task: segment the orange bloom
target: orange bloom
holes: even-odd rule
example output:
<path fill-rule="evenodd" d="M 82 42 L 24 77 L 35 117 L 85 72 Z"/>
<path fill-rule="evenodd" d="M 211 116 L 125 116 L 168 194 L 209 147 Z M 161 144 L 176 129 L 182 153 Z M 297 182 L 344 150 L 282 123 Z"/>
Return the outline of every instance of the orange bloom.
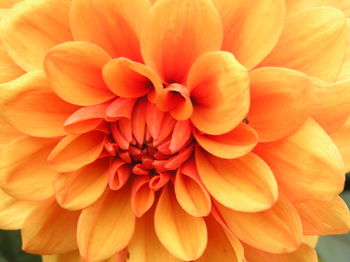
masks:
<path fill-rule="evenodd" d="M 0 98 L 0 227 L 6 229 L 21 229 L 24 251 L 44 255 L 44 262 L 67 261 L 113 261 L 146 262 L 183 261 L 316 262 L 315 241 L 319 235 L 348 233 L 350 228 L 350 213 L 345 203 L 338 195 L 343 189 L 345 168 L 350 169 L 349 145 L 350 85 L 350 8 L 348 1 L 270 0 L 243 1 L 217 0 L 27 0 L 23 1 L 1 1 Z"/>

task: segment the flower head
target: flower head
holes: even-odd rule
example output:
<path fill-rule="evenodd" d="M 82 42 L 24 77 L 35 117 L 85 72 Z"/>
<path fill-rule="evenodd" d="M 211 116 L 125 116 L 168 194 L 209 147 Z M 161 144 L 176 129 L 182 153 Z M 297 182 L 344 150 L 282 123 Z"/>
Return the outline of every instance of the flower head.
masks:
<path fill-rule="evenodd" d="M 100 0 L 26 0 L 4 6 L 0 29 L 4 72 L 0 89 L 1 129 L 0 180 L 1 192 L 0 227 L 7 229 L 22 229 L 23 249 L 29 252 L 46 255 L 44 259 L 48 261 L 56 256 L 65 261 L 145 261 L 248 261 L 253 262 L 276 261 L 318 261 L 312 243 L 317 235 L 347 233 L 350 227 L 349 210 L 338 195 L 343 189 L 345 171 L 342 154 L 348 168 L 348 160 L 342 141 L 350 136 L 344 131 L 350 111 L 348 35 L 348 6 L 341 1 L 324 2 L 271 0 L 247 1 L 207 0 Z"/>

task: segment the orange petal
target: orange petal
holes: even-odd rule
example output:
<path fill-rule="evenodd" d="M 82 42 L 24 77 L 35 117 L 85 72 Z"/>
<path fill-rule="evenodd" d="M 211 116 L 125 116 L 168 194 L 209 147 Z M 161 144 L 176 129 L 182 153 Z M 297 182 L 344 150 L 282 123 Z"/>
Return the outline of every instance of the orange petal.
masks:
<path fill-rule="evenodd" d="M 311 247 L 315 248 L 319 239 L 319 236 L 308 236 L 304 235 L 303 238 L 303 243 L 304 243 Z"/>
<path fill-rule="evenodd" d="M 120 119 L 124 118 L 131 119 L 132 114 L 134 107 L 134 106 L 137 101 L 136 99 L 132 99 L 120 98 L 121 97 L 117 98 L 112 102 L 110 104 L 107 109 L 106 114 L 106 120 L 110 122 L 113 122 Z"/>
<path fill-rule="evenodd" d="M 68 14 L 71 0 L 54 0 L 52 1 L 40 0 L 38 1 L 24 1 L 12 7 L 9 13 L 2 19 L 0 28 L 2 41 L 9 54 L 17 64 L 24 70 L 29 71 L 42 68 L 44 58 L 48 50 L 52 47 L 60 43 L 71 40 L 72 38 L 68 23 Z"/>
<path fill-rule="evenodd" d="M 243 157 L 231 160 L 218 158 L 197 148 L 196 153 L 196 164 L 200 177 L 210 194 L 218 201 L 225 206 L 235 210 L 246 212 L 256 212 L 268 209 L 274 204 L 277 199 L 278 194 L 277 189 L 277 185 L 273 174 L 268 166 L 264 161 L 254 154 L 250 153 Z"/>
<path fill-rule="evenodd" d="M 337 8 L 343 11 L 347 17 L 350 17 L 350 5 L 349 1 L 345 0 L 314 0 L 310 1 L 306 0 L 285 0 L 289 14 L 292 14 L 299 11 L 303 9 L 305 9 L 318 6 L 329 6 Z"/>
<path fill-rule="evenodd" d="M 296 71 L 283 68 L 261 68 L 250 72 L 251 86 L 250 85 L 251 94 L 251 106 L 247 117 L 250 125 L 256 130 L 259 136 L 259 141 L 264 142 L 277 140 L 287 136 L 294 132 L 306 121 L 310 114 L 312 105 L 312 91 L 309 77 L 302 73 Z"/>
<path fill-rule="evenodd" d="M 0 104 L 2 115 L 11 125 L 20 131 L 31 136 L 46 137 L 53 137 L 65 135 L 66 133 L 63 128 L 63 123 L 68 116 L 77 109 L 77 107 L 69 104 L 59 98 L 51 89 L 43 72 L 38 70 L 33 72 L 28 73 L 17 79 L 11 82 L 5 83 L 1 85 Z"/>
<path fill-rule="evenodd" d="M 333 141 L 336 145 L 342 155 L 345 166 L 346 171 L 350 171 L 350 135 L 349 137 L 350 131 L 350 118 L 348 118 L 347 122 L 340 128 L 335 132 L 331 133 L 330 135 Z"/>
<path fill-rule="evenodd" d="M 15 79 L 20 76 L 24 74 L 24 71 L 19 67 L 15 63 L 10 57 L 8 54 L 6 49 L 1 45 L 0 46 L 0 83 L 2 83 L 10 81 Z"/>
<path fill-rule="evenodd" d="M 61 208 L 56 202 L 55 199 L 48 199 L 41 204 L 36 208 L 32 212 L 25 221 L 21 231 L 23 244 L 22 248 L 27 252 L 37 254 L 55 254 L 66 253 L 77 249 L 76 233 L 77 224 L 80 212 L 76 211 L 72 212 Z"/>
<path fill-rule="evenodd" d="M 340 81 L 350 79 L 350 19 L 349 17 L 346 21 L 346 27 L 347 25 L 346 32 L 347 37 L 346 44 L 346 48 L 345 55 L 342 67 L 340 72 L 338 76 L 338 81 Z M 349 7 L 349 11 L 350 13 L 350 8 Z M 350 14 L 349 13 L 349 16 L 350 18 Z"/>
<path fill-rule="evenodd" d="M 102 77 L 102 67 L 112 58 L 101 48 L 93 44 L 86 42 L 68 42 L 59 45 L 51 49 L 47 55 L 44 62 L 44 68 L 51 86 L 61 98 L 70 103 L 83 106 L 96 104 L 104 102 L 114 97 L 115 96 L 107 87 Z"/>
<path fill-rule="evenodd" d="M 48 157 L 48 161 L 51 165 L 53 167 L 60 172 L 69 172 L 74 171 L 82 167 L 95 161 L 98 157 L 102 151 L 104 145 L 105 135 L 104 133 L 97 131 L 93 131 L 80 135 L 69 135 L 62 139 L 56 146 L 52 151 Z"/>
<path fill-rule="evenodd" d="M 344 14 L 338 9 L 326 7 L 308 9 L 299 12 L 287 19 L 285 26 L 279 41 L 273 50 L 259 66 L 279 66 L 294 69 L 306 73 L 311 76 L 327 81 L 335 81 L 342 65 L 345 51 L 345 39 L 346 35 L 345 18 Z"/>
<path fill-rule="evenodd" d="M 238 212 L 224 207 L 217 203 L 217 207 L 222 217 L 231 231 L 242 241 L 256 248 L 267 252 L 280 253 L 292 252 L 299 246 L 302 240 L 302 229 L 300 219 L 296 210 L 285 198 L 280 197 L 279 199 L 273 207 L 265 211 L 256 213 L 250 213 Z"/>
<path fill-rule="evenodd" d="M 190 89 L 192 104 L 193 102 L 193 114 L 191 118 L 194 125 L 202 132 L 213 135 L 217 135 L 229 132 L 243 120 L 249 109 L 249 80 L 247 70 L 241 65 L 237 61 L 233 55 L 227 52 L 220 51 L 208 53 L 200 57 L 193 65 L 189 74 L 187 84 Z"/>
<path fill-rule="evenodd" d="M 221 16 L 224 30 L 224 37 L 222 49 L 233 53 L 241 64 L 250 69 L 257 65 L 271 50 L 277 42 L 280 36 L 284 24 L 285 8 L 284 0 L 255 0 L 253 6 L 249 1 L 241 0 L 232 1 L 230 0 L 213 0 Z"/>
<path fill-rule="evenodd" d="M 174 186 L 175 190 L 176 198 L 181 207 L 189 214 L 195 217 L 199 217 L 206 216 L 210 213 L 211 209 L 211 201 L 210 196 L 200 180 L 195 164 L 195 160 L 191 160 L 183 165 L 177 172 Z"/>
<path fill-rule="evenodd" d="M 15 4 L 22 1 L 23 0 L 0 0 L 0 8 L 9 8 L 13 6 Z"/>
<path fill-rule="evenodd" d="M 6 230 L 16 230 L 21 228 L 25 220 L 31 212 L 38 204 L 40 202 L 32 201 L 26 201 L 20 200 L 13 198 L 5 193 L 4 191 L 0 189 L 0 228 Z"/>
<path fill-rule="evenodd" d="M 136 61 L 141 61 L 139 37 L 143 25 L 151 7 L 151 5 L 148 0 L 131 0 L 127 1 L 121 0 L 101 0 L 97 1 L 91 0 L 72 0 L 70 22 L 74 39 L 92 42 L 102 47 L 113 57 L 126 57 Z"/>
<path fill-rule="evenodd" d="M 129 256 L 128 262 L 182 262 L 167 251 L 158 239 L 155 233 L 154 229 L 153 216 L 154 212 L 152 212 L 145 215 L 140 219 L 137 220 L 134 236 L 128 246 Z"/>
<path fill-rule="evenodd" d="M 142 54 L 146 64 L 150 66 L 161 76 L 163 80 L 169 83 L 178 83 L 183 84 L 186 78 L 187 73 L 194 60 L 201 55 L 209 51 L 219 50 L 222 39 L 222 28 L 220 19 L 213 5 L 210 0 L 199 0 L 195 1 L 179 0 L 158 0 L 153 6 L 141 37 L 141 46 Z M 203 26 L 205 23 L 205 31 Z"/>
<path fill-rule="evenodd" d="M 173 191 L 166 186 L 163 190 L 155 211 L 154 222 L 156 233 L 160 241 L 167 250 L 176 257 L 184 261 L 194 260 L 200 257 L 203 253 L 206 247 L 207 241 L 207 229 L 203 218 L 196 218 L 186 213 L 177 202 Z"/>
<path fill-rule="evenodd" d="M 132 209 L 136 217 L 141 217 L 150 209 L 154 202 L 155 196 L 154 191 L 150 189 L 149 185 L 150 179 L 148 176 L 139 176 L 141 177 L 136 177 L 134 181 L 133 182 L 131 192 L 131 203 Z"/>
<path fill-rule="evenodd" d="M 13 127 L 7 122 L 2 118 L 0 116 L 0 145 L 2 144 L 6 144 L 8 143 L 15 138 L 23 135 L 23 134 Z"/>
<path fill-rule="evenodd" d="M 345 180 L 343 163 L 339 152 L 335 145 L 329 137 L 319 125 L 310 118 L 296 133 L 286 139 L 270 143 L 259 144 L 254 150 L 271 168 L 275 176 L 279 186 L 279 190 L 293 202 L 298 202 L 313 199 L 329 199 L 338 194 L 343 190 L 344 180 Z"/>
<path fill-rule="evenodd" d="M 312 109 L 312 116 L 314 120 L 319 123 L 326 132 L 330 133 L 337 130 L 346 120 L 350 114 L 350 94 L 349 89 L 350 83 L 350 79 L 346 81 L 333 83 L 328 83 L 314 79 L 313 81 L 315 97 Z"/>
<path fill-rule="evenodd" d="M 159 78 L 152 69 L 144 65 L 122 57 L 112 60 L 104 66 L 103 71 L 103 77 L 110 90 L 117 95 L 124 98 L 137 98 L 145 95 L 154 89 L 159 90 L 163 88 L 163 84 Z"/>
<path fill-rule="evenodd" d="M 244 246 L 245 250 L 246 257 L 248 261 L 255 262 L 319 262 L 316 251 L 311 247 L 305 244 L 301 244 L 294 252 L 282 254 L 275 254 L 264 252 L 258 249 L 256 249 L 247 245 Z"/>
<path fill-rule="evenodd" d="M 46 255 L 42 256 L 42 258 L 43 262 L 83 262 L 80 258 L 79 252 L 78 251 L 75 251 L 64 254 L 56 255 Z"/>
<path fill-rule="evenodd" d="M 236 128 L 229 132 L 225 134 L 215 136 L 203 134 L 195 130 L 194 135 L 197 141 L 205 150 L 214 155 L 221 158 L 230 159 L 237 158 L 245 155 L 251 151 L 256 145 L 258 141 L 258 136 L 254 129 L 247 125 L 241 122 Z"/>
<path fill-rule="evenodd" d="M 124 187 L 117 191 L 112 191 L 107 188 L 105 192 L 100 199 L 91 206 L 83 210 L 78 223 L 78 229 L 77 238 L 80 252 L 83 258 L 89 261 L 98 261 L 109 258 L 109 257 L 125 248 L 133 235 L 135 223 L 135 217 L 132 212 L 131 207 L 128 187 Z M 101 241 L 103 241 L 103 245 L 101 245 Z"/>
<path fill-rule="evenodd" d="M 25 200 L 43 200 L 53 195 L 52 183 L 53 183 L 56 173 L 48 164 L 46 161 L 48 155 L 56 143 L 56 140 L 41 139 L 23 136 L 14 140 L 2 148 L 0 156 L 0 183 L 3 190 L 8 194 L 17 198 Z"/>
<path fill-rule="evenodd" d="M 311 200 L 295 204 L 295 206 L 301 218 L 303 229 L 304 234 L 309 235 L 325 235 L 344 234 L 350 232 L 350 213 L 349 209 L 344 201 L 338 195 L 332 199 L 328 201 L 316 200 Z"/>
<path fill-rule="evenodd" d="M 58 174 L 54 182 L 54 188 L 57 201 L 63 208 L 71 210 L 76 210 L 85 208 L 89 206 L 95 202 L 103 193 L 107 185 L 107 173 L 109 165 L 108 159 L 100 159 L 91 164 L 84 167 L 74 172 L 70 173 Z"/>

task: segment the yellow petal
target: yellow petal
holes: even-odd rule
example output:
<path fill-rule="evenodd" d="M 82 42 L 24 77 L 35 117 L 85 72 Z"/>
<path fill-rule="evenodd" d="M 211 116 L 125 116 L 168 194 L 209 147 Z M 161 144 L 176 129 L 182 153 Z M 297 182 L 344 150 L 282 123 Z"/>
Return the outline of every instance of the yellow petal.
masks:
<path fill-rule="evenodd" d="M 300 219 L 296 210 L 285 198 L 280 197 L 276 203 L 272 208 L 262 212 L 250 213 L 238 212 L 224 207 L 217 203 L 216 205 L 220 214 L 231 231 L 242 241 L 256 248 L 267 252 L 280 253 L 292 252 L 299 246 L 302 240 L 302 229 Z"/>
<path fill-rule="evenodd" d="M 195 59 L 206 52 L 210 51 L 219 50 L 222 39 L 222 28 L 220 20 L 214 6 L 210 0 L 199 0 L 195 1 L 179 0 L 158 0 L 153 6 L 141 36 L 141 45 L 142 55 L 146 64 L 150 66 L 161 76 L 163 80 L 169 83 L 184 83 L 188 70 Z M 205 23 L 205 31 L 203 26 Z"/>
<path fill-rule="evenodd" d="M 278 194 L 277 189 L 277 184 L 271 170 L 263 160 L 254 154 L 250 153 L 243 157 L 236 159 L 222 159 L 211 155 L 198 148 L 196 149 L 196 164 L 200 177 L 210 194 L 223 205 L 231 209 L 246 212 L 256 212 L 268 209 L 274 204 L 277 199 Z"/>
<path fill-rule="evenodd" d="M 65 254 L 57 255 L 46 255 L 42 257 L 43 262 L 84 262 L 80 260 L 80 256 L 78 251 L 74 251 Z"/>
<path fill-rule="evenodd" d="M 135 217 L 131 209 L 129 193 L 129 188 L 125 186 L 121 189 L 117 191 L 112 191 L 107 188 L 104 194 L 99 200 L 89 207 L 83 210 L 79 220 L 77 237 L 80 253 L 83 258 L 89 261 L 99 261 L 110 257 L 125 248 L 129 242 L 133 234 L 135 225 Z"/>
<path fill-rule="evenodd" d="M 45 70 L 50 84 L 59 97 L 70 103 L 83 106 L 96 104 L 104 102 L 114 97 L 115 96 L 107 87 L 102 77 L 102 67 L 112 58 L 101 48 L 93 44 L 86 42 L 67 42 L 59 45 L 50 50 L 45 59 L 44 64 Z"/>
<path fill-rule="evenodd" d="M 350 171 L 350 118 L 348 118 L 348 119 L 344 125 L 335 132 L 331 133 L 330 135 L 333 141 L 336 145 L 342 155 L 346 171 Z"/>
<path fill-rule="evenodd" d="M 350 19 L 349 17 L 346 21 L 347 26 L 346 31 L 347 38 L 345 55 L 342 67 L 340 72 L 338 76 L 338 81 L 340 81 L 350 79 Z M 349 9 L 350 11 L 350 8 Z"/>
<path fill-rule="evenodd" d="M 58 44 L 66 41 L 70 41 L 72 37 L 70 32 L 68 18 L 69 8 L 71 0 L 54 0 L 50 1 L 44 0 L 39 0 L 35 1 L 24 1 L 11 8 L 10 13 L 1 20 L 0 29 L 2 41 L 9 54 L 20 67 L 26 71 L 43 68 L 43 60 L 48 50 L 52 47 Z"/>
<path fill-rule="evenodd" d="M 304 234 L 309 235 L 325 235 L 344 234 L 350 232 L 350 213 L 348 208 L 345 202 L 338 196 L 337 196 L 332 199 L 328 201 L 316 200 L 311 200 L 295 204 L 295 206 L 301 218 L 303 229 Z"/>
<path fill-rule="evenodd" d="M 61 206 L 67 209 L 72 210 L 82 209 L 94 203 L 103 193 L 107 185 L 108 180 L 107 177 L 107 172 L 109 168 L 109 163 L 108 159 L 101 159 L 74 172 L 70 173 L 66 173 L 58 174 L 54 182 L 54 188 L 57 201 Z"/>
<path fill-rule="evenodd" d="M 249 1 L 241 0 L 213 0 L 221 16 L 224 30 L 224 37 L 222 49 L 233 53 L 241 64 L 250 69 L 256 66 L 271 50 L 276 44 L 281 33 L 284 22 L 285 8 L 284 0 L 255 0 L 253 5 Z"/>
<path fill-rule="evenodd" d="M 24 71 L 19 67 L 15 63 L 10 57 L 8 54 L 6 49 L 1 45 L 0 46 L 0 83 L 2 83 L 10 81 L 15 79 L 20 76 L 24 74 Z"/>
<path fill-rule="evenodd" d="M 0 107 L 2 115 L 11 125 L 20 131 L 31 136 L 46 137 L 53 137 L 65 135 L 66 133 L 63 127 L 63 124 L 66 118 L 77 109 L 77 107 L 69 104 L 59 98 L 51 89 L 44 74 L 40 69 L 26 74 L 13 81 L 0 85 Z"/>
<path fill-rule="evenodd" d="M 0 228 L 6 230 L 16 230 L 21 228 L 25 220 L 32 211 L 40 202 L 32 201 L 25 201 L 16 199 L 8 195 L 2 190 L 0 188 Z"/>
<path fill-rule="evenodd" d="M 27 252 L 37 254 L 57 254 L 66 253 L 77 249 L 76 232 L 77 224 L 80 212 L 76 211 L 74 212 L 63 209 L 56 203 L 55 199 L 51 198 L 43 202 L 31 212 L 31 213 L 25 221 L 21 231 L 23 244 L 22 248 Z"/>
<path fill-rule="evenodd" d="M 190 88 L 190 95 L 193 105 L 193 113 L 191 120 L 197 129 L 207 134 L 214 135 L 218 135 L 226 133 L 230 131 L 240 123 L 246 115 L 249 109 L 249 80 L 247 70 L 241 65 L 238 62 L 233 55 L 227 52 L 218 51 L 220 52 L 211 52 L 204 55 L 197 59 L 191 68 L 186 85 Z"/>
<path fill-rule="evenodd" d="M 334 81 L 337 77 L 342 65 L 345 51 L 345 40 L 346 36 L 345 17 L 341 11 L 330 7 L 316 7 L 299 12 L 288 18 L 279 41 L 272 51 L 263 61 L 259 66 L 279 66 L 294 69 L 305 73 L 311 76 L 327 81 Z"/>
<path fill-rule="evenodd" d="M 305 0 L 285 0 L 286 2 L 287 9 L 289 14 L 292 14 L 301 10 L 313 7 L 322 6 L 329 6 L 337 8 L 344 12 L 347 17 L 350 17 L 350 5 L 349 1 L 345 0 L 311 0 L 313 1 Z"/>
<path fill-rule="evenodd" d="M 330 138 L 318 124 L 310 118 L 298 131 L 291 136 L 285 139 L 270 143 L 259 144 L 254 150 L 271 168 L 278 182 L 279 190 L 293 202 L 298 202 L 313 199 L 329 199 L 338 194 L 342 191 L 345 179 L 343 162 L 340 154 L 337 148 Z"/>
<path fill-rule="evenodd" d="M 312 91 L 309 77 L 302 73 L 296 71 L 283 68 L 261 68 L 250 72 L 251 86 L 250 85 L 251 96 L 251 106 L 247 117 L 250 125 L 257 131 L 259 137 L 259 141 L 264 142 L 277 140 L 287 136 L 294 132 L 306 121 L 310 114 L 312 105 Z"/>
<path fill-rule="evenodd" d="M 319 239 L 319 236 L 311 236 L 307 235 L 309 236 L 304 235 L 303 238 L 303 243 L 304 243 L 311 247 L 315 248 Z"/>
<path fill-rule="evenodd" d="M 166 186 L 163 190 L 155 211 L 154 222 L 156 233 L 160 241 L 169 252 L 181 260 L 189 261 L 190 260 L 194 260 L 200 257 L 203 253 L 207 244 L 207 229 L 203 218 L 197 218 L 188 214 L 181 208 L 177 202 L 173 191 Z"/>
<path fill-rule="evenodd" d="M 14 140 L 2 148 L 0 155 L 0 183 L 2 188 L 6 193 L 23 200 L 43 200 L 53 195 L 52 184 L 56 175 L 56 171 L 51 168 L 46 161 L 48 155 L 56 143 L 56 140 L 41 139 L 23 136 Z"/>

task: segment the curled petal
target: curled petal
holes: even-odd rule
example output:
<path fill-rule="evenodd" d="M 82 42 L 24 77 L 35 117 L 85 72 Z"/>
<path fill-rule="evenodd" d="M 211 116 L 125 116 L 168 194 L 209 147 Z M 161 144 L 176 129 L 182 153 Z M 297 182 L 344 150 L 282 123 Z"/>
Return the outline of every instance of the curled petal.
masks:
<path fill-rule="evenodd" d="M 190 95 L 193 105 L 193 113 L 191 119 L 194 125 L 201 131 L 207 134 L 214 135 L 218 135 L 226 133 L 230 131 L 235 127 L 243 120 L 247 113 L 249 108 L 249 79 L 247 70 L 241 65 L 238 62 L 233 55 L 227 52 L 218 51 L 205 54 L 196 60 L 191 69 L 188 76 L 187 85 L 190 89 Z"/>
<path fill-rule="evenodd" d="M 131 174 L 131 172 L 130 167 L 125 165 L 126 163 L 121 160 L 117 159 L 112 162 L 112 163 L 109 169 L 108 174 L 108 182 L 110 189 L 115 190 L 117 190 L 123 187 L 127 182 Z"/>
<path fill-rule="evenodd" d="M 140 176 L 142 177 L 137 177 L 133 182 L 131 192 L 131 203 L 132 209 L 136 217 L 141 217 L 150 209 L 153 204 L 155 197 L 154 191 L 150 189 L 149 185 L 150 179 L 148 176 Z"/>
<path fill-rule="evenodd" d="M 120 98 L 117 98 L 112 102 L 109 105 L 106 112 L 106 120 L 110 122 L 111 122 L 124 118 L 131 119 L 132 114 L 135 104 L 138 101 L 135 99 L 129 99 L 118 97 Z"/>

